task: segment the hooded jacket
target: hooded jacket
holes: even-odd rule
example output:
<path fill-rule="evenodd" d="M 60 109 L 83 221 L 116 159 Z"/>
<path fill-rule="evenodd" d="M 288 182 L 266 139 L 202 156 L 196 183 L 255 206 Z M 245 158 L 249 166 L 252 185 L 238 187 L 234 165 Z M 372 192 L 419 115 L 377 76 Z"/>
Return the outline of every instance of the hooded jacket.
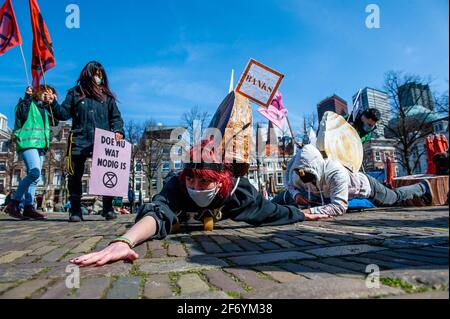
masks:
<path fill-rule="evenodd" d="M 286 178 L 287 182 L 287 187 L 293 198 L 300 194 L 316 207 L 311 208 L 311 214 L 323 214 L 331 216 L 343 215 L 347 211 L 349 200 L 355 198 L 367 198 L 371 195 L 371 190 L 368 177 L 361 173 L 353 173 L 336 160 L 328 159 L 324 159 L 321 153 L 313 145 L 306 145 L 295 157 L 289 165 Z M 304 183 L 295 171 L 297 169 L 302 169 L 306 172 L 313 174 L 316 178 L 316 184 Z"/>

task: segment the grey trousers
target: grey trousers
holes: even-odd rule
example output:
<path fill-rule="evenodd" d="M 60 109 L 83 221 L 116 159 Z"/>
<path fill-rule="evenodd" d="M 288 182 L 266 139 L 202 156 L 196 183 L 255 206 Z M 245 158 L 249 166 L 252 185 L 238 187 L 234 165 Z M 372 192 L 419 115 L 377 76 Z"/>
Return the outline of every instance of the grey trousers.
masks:
<path fill-rule="evenodd" d="M 427 188 L 424 183 L 420 183 L 408 186 L 396 188 L 397 189 L 392 190 L 382 184 L 371 176 L 367 176 L 369 180 L 371 188 L 371 195 L 369 199 L 378 207 L 398 206 L 408 200 L 422 197 L 426 194 Z"/>

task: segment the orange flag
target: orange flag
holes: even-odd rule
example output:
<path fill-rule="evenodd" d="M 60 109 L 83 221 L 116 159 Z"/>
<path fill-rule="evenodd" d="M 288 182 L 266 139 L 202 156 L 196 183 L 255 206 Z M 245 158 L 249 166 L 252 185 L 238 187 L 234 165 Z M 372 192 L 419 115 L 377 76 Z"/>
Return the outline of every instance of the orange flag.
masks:
<path fill-rule="evenodd" d="M 29 0 L 32 28 L 33 34 L 32 57 L 32 67 L 33 87 L 37 88 L 40 84 L 40 80 L 44 75 L 44 73 L 55 66 L 55 60 L 52 42 L 47 28 L 42 16 L 36 0 Z"/>
<path fill-rule="evenodd" d="M 11 0 L 7 0 L 4 4 L 0 9 L 0 55 L 2 55 L 7 51 L 13 47 L 22 44 L 22 40 L 12 5 Z"/>

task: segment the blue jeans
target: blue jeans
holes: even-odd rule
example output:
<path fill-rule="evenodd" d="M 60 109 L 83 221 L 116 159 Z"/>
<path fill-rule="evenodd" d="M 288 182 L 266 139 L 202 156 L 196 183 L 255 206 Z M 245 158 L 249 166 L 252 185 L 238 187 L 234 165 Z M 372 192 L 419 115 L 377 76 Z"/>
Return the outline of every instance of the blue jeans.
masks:
<path fill-rule="evenodd" d="M 24 205 L 34 205 L 34 200 L 36 188 L 37 185 L 41 176 L 41 171 L 45 156 L 45 151 L 41 149 L 28 149 L 19 153 L 25 164 L 27 171 L 27 176 L 21 180 L 17 189 L 14 195 L 13 199 L 20 202 L 25 196 Z"/>

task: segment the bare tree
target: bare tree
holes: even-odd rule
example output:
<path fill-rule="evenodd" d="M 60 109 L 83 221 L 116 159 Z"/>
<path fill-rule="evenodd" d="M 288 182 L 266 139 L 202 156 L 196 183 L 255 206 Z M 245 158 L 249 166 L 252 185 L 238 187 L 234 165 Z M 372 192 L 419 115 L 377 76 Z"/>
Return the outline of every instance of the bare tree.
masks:
<path fill-rule="evenodd" d="M 9 185 L 8 187 L 10 192 L 12 190 L 14 174 L 15 171 L 21 168 L 21 164 L 17 154 L 16 151 L 16 147 L 15 138 L 14 134 L 11 134 L 11 136 L 8 142 L 8 148 L 9 152 L 8 153 L 6 169 L 6 173 L 9 177 Z"/>
<path fill-rule="evenodd" d="M 392 111 L 393 120 L 385 127 L 387 136 L 396 140 L 395 148 L 399 156 L 398 161 L 401 166 L 405 169 L 408 175 L 413 174 L 414 170 L 419 166 L 420 158 L 424 152 L 419 153 L 417 147 L 419 143 L 423 142 L 424 138 L 434 131 L 430 122 L 431 118 L 435 113 L 431 110 L 420 114 L 412 114 L 413 109 L 423 97 L 423 90 L 415 97 L 401 88 L 411 84 L 416 84 L 431 85 L 431 80 L 416 75 L 404 74 L 402 72 L 390 71 L 385 74 L 385 81 L 384 88 L 389 95 Z"/>
<path fill-rule="evenodd" d="M 125 134 L 128 141 L 131 145 L 131 158 L 130 162 L 131 170 L 131 186 L 134 193 L 136 182 L 136 168 L 139 160 L 142 164 L 142 158 L 144 157 L 142 153 L 143 150 L 141 146 L 141 141 L 143 137 L 144 131 L 145 130 L 144 125 L 135 122 L 132 120 L 127 122 L 125 126 Z M 133 210 L 133 203 L 130 203 L 131 213 Z"/>
<path fill-rule="evenodd" d="M 150 120 L 145 123 L 143 135 L 139 145 L 139 152 L 143 159 L 142 162 L 142 166 L 148 181 L 148 188 L 150 200 L 153 196 L 153 180 L 156 178 L 161 167 L 164 156 L 164 150 L 165 144 L 163 140 L 162 131 L 162 127 L 156 125 Z"/>
<path fill-rule="evenodd" d="M 199 130 L 200 138 L 208 127 L 211 116 L 207 111 L 201 111 L 199 107 L 195 106 L 190 109 L 189 112 L 184 113 L 181 119 L 182 121 L 182 125 L 186 127 L 188 131 L 191 141 L 195 140 L 194 139 L 194 130 Z"/>
<path fill-rule="evenodd" d="M 443 115 L 447 115 L 448 117 L 449 111 L 449 98 L 448 91 L 445 92 L 440 94 L 438 93 L 436 93 L 434 94 L 436 98 L 435 101 L 435 109 L 438 114 Z"/>

